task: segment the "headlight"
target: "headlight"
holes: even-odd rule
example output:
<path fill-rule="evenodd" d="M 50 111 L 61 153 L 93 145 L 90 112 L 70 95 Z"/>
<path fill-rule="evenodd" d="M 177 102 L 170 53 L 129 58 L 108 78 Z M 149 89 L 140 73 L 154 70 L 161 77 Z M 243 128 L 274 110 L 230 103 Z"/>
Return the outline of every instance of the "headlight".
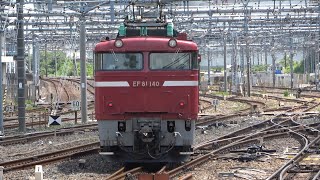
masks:
<path fill-rule="evenodd" d="M 169 46 L 173 48 L 176 47 L 177 43 L 178 42 L 174 39 L 170 39 L 168 43 Z"/>
<path fill-rule="evenodd" d="M 119 48 L 123 46 L 123 41 L 119 39 L 117 40 L 116 40 L 114 44 L 115 46 L 115 47 Z"/>

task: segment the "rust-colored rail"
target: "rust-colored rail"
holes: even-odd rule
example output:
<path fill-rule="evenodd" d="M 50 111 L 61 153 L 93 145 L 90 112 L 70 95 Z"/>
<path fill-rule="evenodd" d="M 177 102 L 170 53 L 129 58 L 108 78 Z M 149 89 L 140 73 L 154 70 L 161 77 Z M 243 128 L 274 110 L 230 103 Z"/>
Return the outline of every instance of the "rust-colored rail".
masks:
<path fill-rule="evenodd" d="M 38 155 L 16 160 L 5 162 L 0 163 L 0 166 L 3 166 L 5 172 L 15 170 L 22 169 L 34 166 L 35 165 L 42 164 L 47 164 L 71 158 L 72 157 L 80 156 L 89 154 L 98 153 L 100 150 L 100 146 L 99 142 L 93 142 L 95 143 L 91 143 L 66 149 L 48 153 Z"/>
<path fill-rule="evenodd" d="M 54 131 L 50 131 L 35 133 L 28 134 L 22 135 L 10 136 L 6 136 L 0 139 L 0 145 L 3 146 L 21 143 L 24 143 L 34 141 L 43 138 L 53 136 L 60 136 L 65 135 L 72 134 L 76 131 L 88 129 L 89 128 L 93 130 L 97 130 L 97 125 L 96 123 L 94 124 L 89 124 L 76 126 L 65 128 L 58 129 Z"/>

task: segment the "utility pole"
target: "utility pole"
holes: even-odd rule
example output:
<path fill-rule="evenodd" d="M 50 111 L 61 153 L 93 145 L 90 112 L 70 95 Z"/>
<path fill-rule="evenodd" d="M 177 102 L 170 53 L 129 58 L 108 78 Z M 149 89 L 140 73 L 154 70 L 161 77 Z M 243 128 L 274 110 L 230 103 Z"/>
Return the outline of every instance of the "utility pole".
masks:
<path fill-rule="evenodd" d="M 275 87 L 275 83 L 276 79 L 275 74 L 275 64 L 276 58 L 274 53 L 273 51 L 271 55 L 272 57 L 272 66 L 271 70 L 272 74 L 272 79 L 273 85 L 271 86 Z"/>
<path fill-rule="evenodd" d="M 208 59 L 207 57 L 208 61 L 208 85 L 211 85 L 210 78 L 210 52 L 208 49 L 207 53 Z"/>
<path fill-rule="evenodd" d="M 81 84 L 81 113 L 82 123 L 87 123 L 87 91 L 87 85 L 86 66 L 86 38 L 85 21 L 84 17 L 82 17 L 80 27 L 80 58 Z"/>
<path fill-rule="evenodd" d="M 317 63 L 316 67 L 317 67 L 316 71 L 319 71 L 320 59 L 320 45 L 319 47 L 320 39 L 320 1 L 318 1 L 318 25 L 319 29 L 318 38 L 317 40 L 318 44 L 316 47 L 316 52 L 314 53 L 318 53 L 317 56 Z M 319 78 L 317 76 L 315 77 L 316 81 L 316 90 L 318 91 Z M 319 73 L 318 74 L 319 76 Z"/>
<path fill-rule="evenodd" d="M 242 0 L 244 7 L 244 27 L 245 35 L 246 47 L 246 51 L 247 67 L 247 94 L 249 98 L 250 96 L 250 87 L 251 89 L 250 80 L 250 67 L 251 65 L 250 60 L 249 47 L 249 43 L 248 26 L 248 18 L 249 14 L 248 7 L 249 0 Z"/>
<path fill-rule="evenodd" d="M 210 71 L 211 69 L 210 54 L 211 56 L 210 48 L 208 48 L 208 85 L 211 85 L 211 81 L 210 79 L 211 75 Z M 209 25 L 209 34 L 211 34 L 211 28 L 212 30 L 211 25 L 212 16 L 211 9 L 211 5 L 210 0 L 209 1 L 209 16 L 210 20 Z M 208 45 L 209 43 L 211 41 L 208 41 Z"/>
<path fill-rule="evenodd" d="M 235 93 L 237 93 L 239 81 L 238 83 L 238 72 L 237 55 L 237 34 L 233 34 L 232 38 L 233 40 L 232 62 L 232 91 Z"/>
<path fill-rule="evenodd" d="M 71 9 L 80 12 L 80 39 L 80 71 L 81 77 L 80 81 L 81 97 L 81 115 L 82 123 L 87 123 L 87 90 L 86 61 L 86 37 L 85 18 L 86 14 L 90 11 L 105 4 L 107 4 L 110 2 L 104 2 L 95 6 L 91 7 L 87 7 L 86 3 L 82 2 L 80 6 L 80 9 L 72 7 L 68 7 Z"/>
<path fill-rule="evenodd" d="M 56 54 L 57 48 L 55 45 L 54 54 L 55 68 L 55 77 L 57 77 L 57 58 Z"/>
<path fill-rule="evenodd" d="M 24 55 L 25 51 L 24 42 L 24 25 L 23 18 L 24 20 L 23 14 L 23 10 L 24 0 L 19 0 L 17 6 L 18 21 L 17 23 L 18 27 L 17 38 L 17 55 L 16 59 L 17 61 L 18 81 L 18 115 L 19 127 L 19 131 L 24 133 L 26 131 L 25 116 L 25 59 Z"/>
<path fill-rule="evenodd" d="M 34 67 L 35 69 L 34 74 L 35 72 L 34 78 L 35 76 L 35 82 L 34 82 L 36 86 L 37 97 L 40 97 L 40 91 L 39 87 L 40 83 L 39 84 L 40 79 L 39 81 L 40 63 L 40 53 L 38 41 L 36 41 L 35 48 Z"/>
<path fill-rule="evenodd" d="M 252 59 L 251 62 L 254 67 L 255 64 L 255 53 L 254 55 L 255 49 L 253 48 L 251 48 Z"/>
<path fill-rule="evenodd" d="M 81 83 L 81 114 L 82 124 L 87 123 L 87 85 L 86 66 L 86 37 L 85 20 L 85 16 L 83 13 L 80 18 L 80 65 Z M 83 4 L 81 8 L 84 8 L 84 4 Z"/>
<path fill-rule="evenodd" d="M 45 74 L 47 78 L 48 76 L 48 67 L 47 54 L 47 41 L 45 41 Z"/>
<path fill-rule="evenodd" d="M 287 52 L 285 50 L 284 61 L 284 65 L 286 69 L 287 67 Z"/>
<path fill-rule="evenodd" d="M 226 55 L 227 57 L 226 53 L 227 49 L 226 48 L 226 43 L 227 39 L 226 34 L 225 32 L 223 37 L 224 41 L 224 47 L 223 45 L 224 49 L 224 92 L 227 92 L 227 64 Z"/>
<path fill-rule="evenodd" d="M 245 67 L 244 58 L 244 49 L 242 45 L 240 47 L 241 56 L 240 54 L 240 60 L 241 58 L 240 63 L 241 79 L 242 86 L 243 90 L 243 95 L 247 94 L 246 93 L 244 85 L 245 84 L 244 81 L 245 83 L 244 74 L 244 65 Z"/>
<path fill-rule="evenodd" d="M 0 31 L 0 103 L 1 101 L 0 106 L 0 135 L 1 137 L 4 133 L 3 122 L 3 102 L 2 104 L 3 100 L 3 85 L 2 78 L 3 80 L 2 64 L 2 48 L 3 38 L 4 30 L 3 32 L 2 27 L 0 27 L 1 28 Z"/>
<path fill-rule="evenodd" d="M 319 83 L 318 74 L 319 65 L 318 62 L 315 66 L 315 83 L 316 91 L 318 91 L 318 81 Z"/>
<path fill-rule="evenodd" d="M 274 39 L 275 38 L 272 38 L 271 45 L 271 49 L 272 65 L 271 71 L 272 75 L 272 79 L 273 85 L 271 86 L 275 87 L 275 83 L 276 79 L 275 74 L 275 63 L 276 59 L 275 54 Z"/>
<path fill-rule="evenodd" d="M 32 65 L 33 79 L 33 83 L 34 87 L 33 91 L 35 100 L 37 99 L 37 91 L 39 91 L 38 88 L 38 71 L 39 73 L 38 66 L 38 61 L 39 49 L 37 36 L 33 33 L 32 38 L 33 38 L 32 43 Z"/>
<path fill-rule="evenodd" d="M 290 38 L 290 78 L 291 76 L 290 80 L 291 84 L 291 89 L 293 89 L 293 54 L 294 56 L 293 51 L 292 42 L 293 44 L 292 35 Z"/>
<path fill-rule="evenodd" d="M 33 92 L 34 102 L 35 102 L 37 98 L 35 97 L 37 97 L 36 94 L 36 81 L 37 83 L 36 78 L 37 78 L 36 75 L 36 37 L 33 32 L 32 38 L 33 36 L 32 45 L 32 64 L 31 68 L 33 75 L 33 87 L 34 85 L 33 89 L 34 87 L 32 94 Z"/>
<path fill-rule="evenodd" d="M 250 97 L 250 86 L 251 88 L 250 81 L 250 73 L 251 75 L 250 68 L 250 58 L 249 49 L 248 36 L 246 36 L 246 50 L 245 48 L 246 57 L 247 73 L 247 96 Z"/>
<path fill-rule="evenodd" d="M 73 76 L 78 76 L 78 71 L 76 58 L 76 54 L 77 50 L 75 49 L 74 48 L 73 59 L 73 66 L 74 64 L 73 68 L 74 66 L 74 70 L 75 74 L 74 72 Z M 81 55 L 81 52 L 80 53 Z"/>
<path fill-rule="evenodd" d="M 265 60 L 265 71 L 267 71 L 268 67 L 267 58 L 268 60 L 267 55 L 268 55 L 267 52 L 267 47 L 265 45 L 265 58 L 264 56 Z"/>

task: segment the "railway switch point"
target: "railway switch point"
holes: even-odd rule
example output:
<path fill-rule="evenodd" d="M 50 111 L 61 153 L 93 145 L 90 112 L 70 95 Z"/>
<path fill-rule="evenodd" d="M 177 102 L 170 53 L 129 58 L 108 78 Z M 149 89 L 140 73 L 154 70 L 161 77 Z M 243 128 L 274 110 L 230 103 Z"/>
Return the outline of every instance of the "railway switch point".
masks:
<path fill-rule="evenodd" d="M 43 180 L 43 172 L 42 165 L 36 165 L 35 168 L 35 180 Z"/>

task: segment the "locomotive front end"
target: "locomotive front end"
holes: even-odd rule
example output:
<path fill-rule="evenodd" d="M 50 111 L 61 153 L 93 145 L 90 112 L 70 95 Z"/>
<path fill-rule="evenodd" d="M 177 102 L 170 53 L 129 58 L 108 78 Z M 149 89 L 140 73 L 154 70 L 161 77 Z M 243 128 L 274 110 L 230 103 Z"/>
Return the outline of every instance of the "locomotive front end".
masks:
<path fill-rule="evenodd" d="M 198 58 L 198 49 L 194 42 L 179 38 L 161 37 L 123 37 L 119 39 L 105 41 L 98 44 L 95 49 L 95 102 L 96 118 L 98 123 L 100 143 L 102 149 L 100 154 L 109 156 L 111 160 L 130 162 L 181 162 L 189 155 L 193 153 L 193 146 L 195 126 L 195 122 L 198 116 L 198 103 L 199 99 L 198 82 L 199 65 Z"/>

